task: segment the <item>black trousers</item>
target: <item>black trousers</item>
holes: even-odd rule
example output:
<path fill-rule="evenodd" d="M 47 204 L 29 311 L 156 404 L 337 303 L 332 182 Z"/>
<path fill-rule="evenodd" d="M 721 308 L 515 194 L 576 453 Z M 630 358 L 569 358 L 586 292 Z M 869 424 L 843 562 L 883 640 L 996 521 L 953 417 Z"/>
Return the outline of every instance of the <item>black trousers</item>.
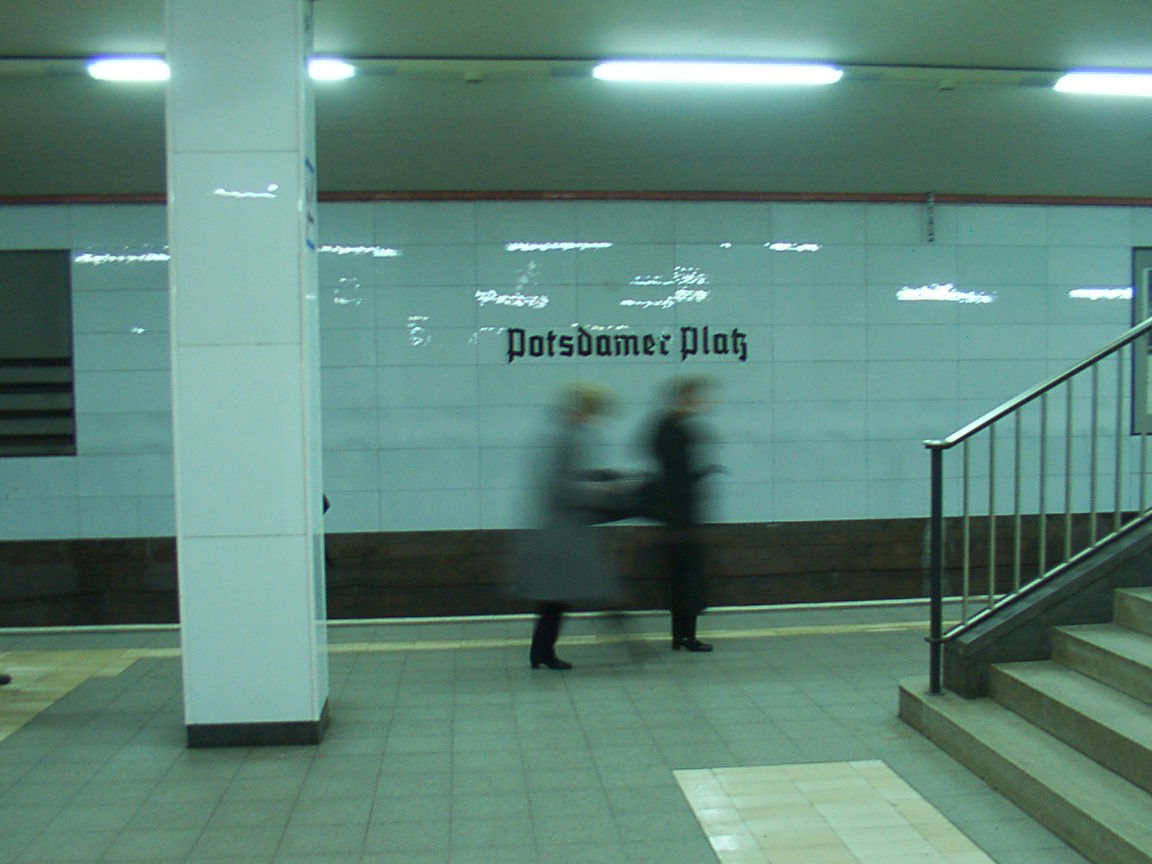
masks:
<path fill-rule="evenodd" d="M 698 543 L 677 538 L 674 533 L 664 546 L 664 558 L 669 580 L 669 600 L 668 607 L 671 613 L 672 638 L 676 641 L 696 638 L 697 617 L 706 608 L 707 603 L 701 551 Z"/>
<path fill-rule="evenodd" d="M 692 613 L 673 612 L 671 616 L 672 633 L 672 637 L 675 642 L 684 639 L 696 639 L 697 615 Z"/>
<path fill-rule="evenodd" d="M 539 613 L 533 631 L 530 653 L 530 661 L 534 663 L 555 658 L 555 648 L 561 625 L 562 615 L 567 607 L 565 603 L 555 602 L 542 602 L 539 607 Z"/>

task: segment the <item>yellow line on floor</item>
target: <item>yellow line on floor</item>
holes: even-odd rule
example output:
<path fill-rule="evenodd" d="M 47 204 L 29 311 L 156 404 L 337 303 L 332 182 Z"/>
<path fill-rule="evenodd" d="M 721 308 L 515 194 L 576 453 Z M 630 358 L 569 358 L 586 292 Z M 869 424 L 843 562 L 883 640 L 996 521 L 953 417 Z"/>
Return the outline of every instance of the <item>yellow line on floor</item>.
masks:
<path fill-rule="evenodd" d="M 792 637 L 799 636 L 865 634 L 927 630 L 927 622 L 898 622 L 878 624 L 820 625 L 710 630 L 700 635 L 710 640 L 725 640 Z M 395 641 L 355 642 L 330 643 L 329 650 L 333 653 L 385 653 L 409 651 L 455 650 L 459 649 L 523 647 L 530 643 L 528 633 L 522 637 L 504 637 Z M 562 635 L 563 645 L 617 644 L 631 642 L 665 642 L 671 637 L 666 633 L 609 633 L 602 634 Z"/>

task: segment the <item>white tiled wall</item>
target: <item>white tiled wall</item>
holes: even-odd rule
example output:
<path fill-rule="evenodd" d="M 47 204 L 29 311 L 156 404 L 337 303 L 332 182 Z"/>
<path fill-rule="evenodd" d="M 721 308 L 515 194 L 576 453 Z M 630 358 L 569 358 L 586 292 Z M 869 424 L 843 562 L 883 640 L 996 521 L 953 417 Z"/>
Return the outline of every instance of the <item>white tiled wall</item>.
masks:
<path fill-rule="evenodd" d="M 734 521 L 920 516 L 927 510 L 925 438 L 938 437 L 1081 357 L 1126 329 L 1129 302 L 1072 298 L 1073 288 L 1129 286 L 1132 245 L 1152 245 L 1152 217 L 1143 209 L 1088 207 L 938 206 L 935 243 L 927 243 L 925 209 L 919 205 L 654 202 L 332 203 L 321 207 L 321 296 L 325 471 L 331 531 L 496 528 L 519 524 L 529 456 L 560 384 L 580 377 L 614 388 L 620 407 L 604 429 L 606 463 L 641 468 L 643 431 L 664 382 L 680 372 L 706 372 L 719 382 L 715 414 L 716 460 L 728 468 L 715 491 L 715 519 Z M 0 460 L 0 539 L 165 535 L 172 532 L 167 273 L 164 252 L 164 210 L 146 206 L 0 207 L 0 248 L 72 247 L 78 257 L 73 267 L 78 457 Z M 568 333 L 576 323 L 600 332 L 676 334 L 683 325 L 747 333 L 747 362 L 725 357 L 507 359 L 507 327 Z M 993 302 L 900 301 L 900 289 L 933 285 Z"/>

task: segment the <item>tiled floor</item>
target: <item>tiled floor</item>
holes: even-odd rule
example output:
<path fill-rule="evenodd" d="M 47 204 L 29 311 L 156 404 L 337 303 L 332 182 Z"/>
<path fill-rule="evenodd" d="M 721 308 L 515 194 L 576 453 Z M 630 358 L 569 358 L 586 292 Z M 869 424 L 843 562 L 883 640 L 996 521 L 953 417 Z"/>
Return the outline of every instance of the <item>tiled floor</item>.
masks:
<path fill-rule="evenodd" d="M 718 644 L 712 655 L 668 651 L 662 617 L 571 619 L 560 641 L 561 655 L 577 664 L 570 673 L 528 669 L 526 620 L 390 623 L 332 628 L 332 727 L 318 748 L 185 749 L 177 638 L 173 632 L 0 633 L 0 666 L 15 672 L 16 682 L 0 694 L 0 788 L 0 864 L 52 864 L 67 861 L 403 864 L 700 864 L 719 860 L 673 772 L 880 761 L 999 864 L 1082 864 L 1084 859 L 902 723 L 895 716 L 898 679 L 924 670 L 923 608 L 880 606 L 709 615 L 700 628 Z M 885 826 L 876 824 L 872 852 L 885 849 Z"/>

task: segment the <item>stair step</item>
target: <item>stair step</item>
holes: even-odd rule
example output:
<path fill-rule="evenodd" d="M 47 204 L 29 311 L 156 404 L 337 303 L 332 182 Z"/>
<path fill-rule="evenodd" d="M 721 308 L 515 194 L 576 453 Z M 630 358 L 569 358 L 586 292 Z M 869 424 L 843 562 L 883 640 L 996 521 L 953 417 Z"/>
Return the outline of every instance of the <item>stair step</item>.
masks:
<path fill-rule="evenodd" d="M 1152 713 L 1145 704 L 1106 685 L 1053 661 L 995 664 L 990 673 L 990 693 L 993 699 L 1146 791 L 1152 792 Z"/>
<path fill-rule="evenodd" d="M 1093 678 L 1143 702 L 1152 704 L 1152 637 L 1115 624 L 1091 624 L 1057 627 L 1052 630 L 1053 659 L 1089 677 Z"/>
<path fill-rule="evenodd" d="M 1119 625 L 1152 636 L 1152 588 L 1117 589 L 1114 596 L 1114 622 Z"/>
<path fill-rule="evenodd" d="M 901 682 L 899 716 L 1086 856 L 1101 864 L 1152 864 L 1152 796 L 991 699 L 968 700 L 951 693 L 928 695 L 926 676 Z"/>

